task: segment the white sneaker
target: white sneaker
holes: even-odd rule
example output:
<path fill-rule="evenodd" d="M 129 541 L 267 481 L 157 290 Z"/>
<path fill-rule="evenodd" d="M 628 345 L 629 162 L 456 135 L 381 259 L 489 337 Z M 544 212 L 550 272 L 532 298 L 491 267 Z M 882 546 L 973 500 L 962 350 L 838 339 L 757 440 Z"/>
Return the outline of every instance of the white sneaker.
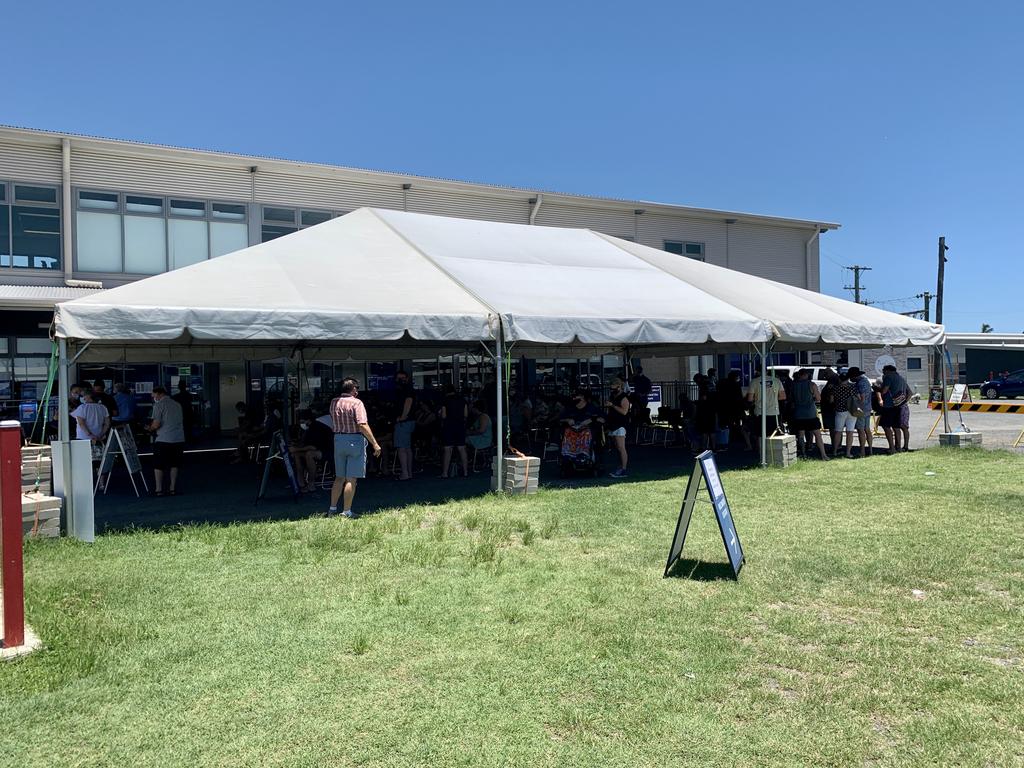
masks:
<path fill-rule="evenodd" d="M 349 519 L 354 519 L 358 516 L 351 510 L 347 510 L 340 513 L 345 517 Z"/>

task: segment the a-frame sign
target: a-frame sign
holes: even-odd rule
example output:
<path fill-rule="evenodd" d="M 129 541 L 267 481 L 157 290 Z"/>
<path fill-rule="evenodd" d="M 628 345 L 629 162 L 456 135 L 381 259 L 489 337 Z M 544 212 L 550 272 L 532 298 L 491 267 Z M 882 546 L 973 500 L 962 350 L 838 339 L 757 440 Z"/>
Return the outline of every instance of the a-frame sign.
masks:
<path fill-rule="evenodd" d="M 707 501 L 698 497 L 701 488 L 707 491 L 714 511 L 734 575 L 737 579 L 745 558 L 731 512 L 712 451 L 705 451 L 698 456 L 687 486 L 665 569 L 666 577 L 675 562 L 680 558 L 695 504 L 698 500 Z"/>

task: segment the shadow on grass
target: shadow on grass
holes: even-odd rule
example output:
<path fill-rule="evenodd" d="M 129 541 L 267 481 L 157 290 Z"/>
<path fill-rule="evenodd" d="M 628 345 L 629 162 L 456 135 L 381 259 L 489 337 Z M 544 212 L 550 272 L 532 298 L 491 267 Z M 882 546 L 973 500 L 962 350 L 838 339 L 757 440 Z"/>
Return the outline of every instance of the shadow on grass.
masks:
<path fill-rule="evenodd" d="M 263 469 L 254 464 L 231 464 L 229 456 L 187 454 L 182 468 L 178 496 L 155 498 L 150 495 L 135 496 L 123 467 L 115 469 L 108 494 L 99 493 L 95 500 L 96 526 L 99 533 L 139 529 L 155 530 L 192 524 L 225 525 L 238 522 L 298 520 L 325 513 L 329 505 L 329 493 L 326 488 L 294 500 L 280 466 L 271 476 L 266 497 L 257 506 L 255 499 Z M 386 477 L 371 477 L 359 482 L 355 508 L 364 515 L 414 504 L 432 505 L 483 497 L 489 492 L 490 468 L 470 476 L 440 480 L 437 466 L 418 467 L 412 482 L 402 483 Z M 558 464 L 547 462 L 541 466 L 541 485 L 546 488 L 592 488 L 678 478 L 681 495 L 694 462 L 688 451 L 672 446 L 630 446 L 630 476 L 622 480 L 606 475 L 612 459 L 606 457 L 605 474 L 595 478 L 558 478 Z M 718 458 L 723 469 L 741 468 L 749 460 L 744 454 Z M 144 475 L 152 482 L 151 456 L 142 458 Z"/>
<path fill-rule="evenodd" d="M 667 578 L 676 578 L 701 581 L 735 580 L 731 565 L 727 562 L 709 562 L 688 558 L 681 558 L 675 562 L 667 574 Z"/>

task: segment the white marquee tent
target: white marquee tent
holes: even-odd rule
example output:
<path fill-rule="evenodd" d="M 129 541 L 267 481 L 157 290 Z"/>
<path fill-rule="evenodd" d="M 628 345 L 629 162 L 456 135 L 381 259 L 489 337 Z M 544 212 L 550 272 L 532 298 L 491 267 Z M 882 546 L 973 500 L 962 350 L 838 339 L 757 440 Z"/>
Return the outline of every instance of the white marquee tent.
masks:
<path fill-rule="evenodd" d="M 55 323 L 65 374 L 69 347 L 118 347 L 126 356 L 196 355 L 197 349 L 208 348 L 208 355 L 237 349 L 246 354 L 305 343 L 362 354 L 397 345 L 439 348 L 481 343 L 499 360 L 508 344 L 525 354 L 553 348 L 623 349 L 652 356 L 701 349 L 778 349 L 936 345 L 944 341 L 943 327 L 689 259 L 588 230 L 510 224 L 365 208 L 328 222 L 208 261 L 57 305 Z"/>

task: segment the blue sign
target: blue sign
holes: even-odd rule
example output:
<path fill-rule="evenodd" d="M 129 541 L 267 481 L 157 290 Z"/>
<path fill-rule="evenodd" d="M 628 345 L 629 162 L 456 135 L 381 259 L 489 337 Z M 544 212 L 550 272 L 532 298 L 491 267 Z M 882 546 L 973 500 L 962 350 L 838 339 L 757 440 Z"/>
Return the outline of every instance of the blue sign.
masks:
<path fill-rule="evenodd" d="M 706 451 L 698 456 L 687 487 L 665 569 L 666 577 L 675 561 L 680 557 L 694 507 L 702 481 L 709 495 L 734 575 L 736 579 L 745 560 L 742 548 L 712 451 Z"/>
<path fill-rule="evenodd" d="M 647 399 L 649 403 L 658 402 L 659 404 L 662 400 L 662 386 L 659 384 L 653 384 Z"/>

